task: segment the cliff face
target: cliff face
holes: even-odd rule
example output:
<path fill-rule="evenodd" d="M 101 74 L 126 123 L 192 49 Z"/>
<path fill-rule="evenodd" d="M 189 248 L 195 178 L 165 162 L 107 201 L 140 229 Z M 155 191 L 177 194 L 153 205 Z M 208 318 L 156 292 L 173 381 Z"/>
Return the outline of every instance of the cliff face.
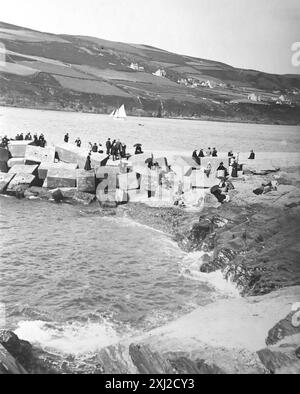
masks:
<path fill-rule="evenodd" d="M 149 46 L 120 43 L 89 37 L 46 34 L 0 22 L 0 39 L 6 50 L 6 64 L 0 67 L 0 104 L 23 107 L 101 113 L 110 113 L 116 106 L 125 103 L 128 114 L 142 116 L 199 117 L 204 120 L 211 119 L 265 123 L 300 124 L 300 78 L 296 75 L 278 76 L 251 70 L 241 70 L 222 63 L 180 55 Z M 287 97 L 283 105 L 277 105 L 273 99 L 283 94 Z M 249 93 L 256 93 L 263 101 L 257 102 L 248 100 Z M 159 69 L 164 69 L 166 77 L 152 75 Z M 204 85 L 208 82 L 210 87 Z"/>

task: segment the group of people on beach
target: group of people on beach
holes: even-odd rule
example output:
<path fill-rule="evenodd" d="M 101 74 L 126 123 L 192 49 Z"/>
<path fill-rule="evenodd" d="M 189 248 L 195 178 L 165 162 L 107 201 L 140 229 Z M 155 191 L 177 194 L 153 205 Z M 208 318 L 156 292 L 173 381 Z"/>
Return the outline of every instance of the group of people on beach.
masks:
<path fill-rule="evenodd" d="M 87 158 L 86 164 L 86 168 L 90 168 L 91 156 L 92 153 L 97 153 L 102 154 L 106 153 L 107 156 L 111 157 L 113 161 L 124 159 L 128 158 L 130 156 L 127 152 L 127 145 L 121 142 L 120 139 L 116 140 L 116 139 L 113 140 L 109 137 L 105 145 L 105 152 L 102 143 L 88 143 L 89 147 L 89 154 Z M 138 143 L 134 145 L 135 151 L 134 155 L 143 154 L 142 145 Z M 82 140 L 78 137 L 75 141 L 75 144 L 79 149 L 82 145 Z M 64 137 L 64 142 L 69 144 L 70 138 L 69 133 L 66 133 Z"/>
<path fill-rule="evenodd" d="M 196 163 L 200 165 L 201 163 L 201 158 L 208 157 L 218 157 L 218 152 L 216 148 L 215 147 L 212 149 L 209 147 L 205 152 L 204 149 L 197 150 L 197 149 L 193 152 L 192 156 Z"/>
<path fill-rule="evenodd" d="M 44 134 L 40 134 L 38 137 L 38 134 L 34 134 L 33 137 L 29 131 L 24 137 L 24 133 L 19 133 L 14 137 L 16 138 L 8 138 L 6 134 L 4 137 L 0 137 L 0 147 L 7 149 L 10 141 L 30 141 L 31 145 L 40 147 L 45 148 L 47 144 Z"/>
<path fill-rule="evenodd" d="M 116 139 L 112 140 L 111 138 L 108 138 L 105 144 L 105 151 L 102 143 L 94 143 L 88 142 L 89 149 L 89 153 L 87 157 L 86 162 L 85 169 L 90 171 L 91 167 L 91 157 L 92 153 L 97 153 L 102 154 L 106 153 L 107 156 L 112 158 L 113 162 L 122 159 L 127 159 L 131 156 L 127 152 L 127 145 L 121 142 L 120 139 L 116 140 Z M 142 154 L 144 153 L 142 149 L 142 144 L 138 143 L 134 145 L 135 151 L 134 155 Z M 82 145 L 82 140 L 78 137 L 75 141 L 75 145 L 80 149 Z M 70 138 L 69 133 L 64 134 L 64 142 L 69 144 Z"/>

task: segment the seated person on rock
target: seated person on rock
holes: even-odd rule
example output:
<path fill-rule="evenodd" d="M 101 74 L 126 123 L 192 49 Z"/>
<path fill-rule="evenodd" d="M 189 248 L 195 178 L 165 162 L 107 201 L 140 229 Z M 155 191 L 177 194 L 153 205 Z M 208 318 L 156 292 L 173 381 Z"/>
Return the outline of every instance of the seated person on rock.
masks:
<path fill-rule="evenodd" d="M 251 150 L 250 155 L 248 159 L 250 160 L 254 160 L 255 158 L 255 154 L 253 150 Z"/>

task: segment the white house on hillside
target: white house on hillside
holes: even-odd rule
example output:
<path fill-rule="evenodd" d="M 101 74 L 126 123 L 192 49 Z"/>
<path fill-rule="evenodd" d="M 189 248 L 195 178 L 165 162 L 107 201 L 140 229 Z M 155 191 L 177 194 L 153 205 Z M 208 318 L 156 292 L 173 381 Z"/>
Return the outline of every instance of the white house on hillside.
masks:
<path fill-rule="evenodd" d="M 154 73 L 152 74 L 158 77 L 166 77 L 166 73 L 164 69 L 160 69 L 158 70 Z"/>
<path fill-rule="evenodd" d="M 132 64 L 128 67 L 131 69 L 135 71 L 144 71 L 144 67 L 138 65 L 140 64 L 136 63 L 130 63 Z"/>

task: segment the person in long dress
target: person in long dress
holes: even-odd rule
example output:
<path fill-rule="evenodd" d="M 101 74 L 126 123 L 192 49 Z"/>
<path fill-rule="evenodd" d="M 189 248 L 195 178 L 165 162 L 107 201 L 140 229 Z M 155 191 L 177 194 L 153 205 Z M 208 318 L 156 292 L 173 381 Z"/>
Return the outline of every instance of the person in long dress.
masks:
<path fill-rule="evenodd" d="M 233 178 L 237 178 L 238 176 L 238 164 L 236 160 L 235 160 L 233 164 L 232 165 L 232 171 L 231 175 Z"/>
<path fill-rule="evenodd" d="M 192 155 L 192 157 L 197 164 L 200 165 L 201 163 L 201 159 L 200 161 L 199 155 L 197 150 L 195 150 Z"/>
<path fill-rule="evenodd" d="M 92 169 L 91 166 L 91 152 L 90 152 L 87 157 L 84 169 L 86 171 L 90 171 Z"/>

